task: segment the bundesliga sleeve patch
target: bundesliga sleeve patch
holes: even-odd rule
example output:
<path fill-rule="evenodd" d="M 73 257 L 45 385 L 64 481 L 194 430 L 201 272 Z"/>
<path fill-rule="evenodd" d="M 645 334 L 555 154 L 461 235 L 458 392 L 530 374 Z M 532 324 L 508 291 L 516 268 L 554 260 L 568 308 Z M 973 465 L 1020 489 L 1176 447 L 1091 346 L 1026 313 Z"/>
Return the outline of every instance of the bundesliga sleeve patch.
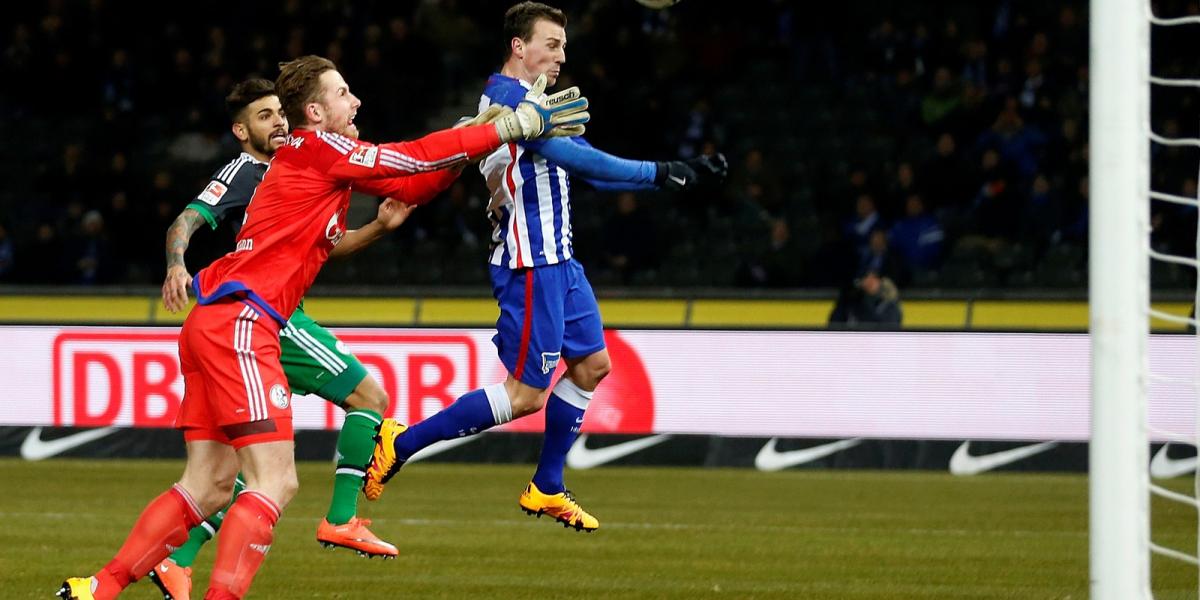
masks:
<path fill-rule="evenodd" d="M 208 204 L 213 206 L 217 205 L 228 189 L 226 185 L 218 181 L 211 181 L 198 197 L 198 199 Z"/>
<path fill-rule="evenodd" d="M 374 168 L 375 166 L 378 154 L 378 147 L 372 146 L 358 146 L 349 156 L 349 163 L 369 168 Z"/>

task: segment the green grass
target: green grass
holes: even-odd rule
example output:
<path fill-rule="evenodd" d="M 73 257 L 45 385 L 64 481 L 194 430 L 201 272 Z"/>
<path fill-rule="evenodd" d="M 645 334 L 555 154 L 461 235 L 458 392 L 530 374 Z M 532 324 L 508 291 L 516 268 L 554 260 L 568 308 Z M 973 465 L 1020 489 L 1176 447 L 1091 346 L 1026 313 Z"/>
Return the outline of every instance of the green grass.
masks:
<path fill-rule="evenodd" d="M 417 464 L 404 469 L 379 503 L 363 503 L 362 513 L 375 520 L 374 531 L 402 548 L 398 561 L 364 560 L 347 551 L 325 551 L 314 542 L 315 527 L 324 512 L 331 481 L 329 464 L 305 463 L 300 466 L 302 489 L 278 526 L 273 549 L 249 598 L 612 598 L 1001 599 L 1082 599 L 1087 597 L 1087 480 L 1083 475 L 995 474 L 966 478 L 928 472 L 796 471 L 766 474 L 750 470 L 613 468 L 568 473 L 569 481 L 584 505 L 601 519 L 602 530 L 588 535 L 521 514 L 515 500 L 532 470 L 527 466 Z M 181 461 L 51 461 L 36 463 L 0 459 L 0 598 L 49 598 L 65 576 L 92 573 L 112 556 L 142 506 L 181 473 Z M 1195 509 L 1157 500 L 1153 504 L 1155 541 L 1183 549 L 1196 549 Z M 1153 572 L 1157 599 L 1196 598 L 1196 568 L 1156 557 Z M 201 598 L 215 547 L 210 543 L 197 562 L 195 598 Z M 122 598 L 157 599 L 152 583 L 138 582 Z M 1168 483 L 1184 491 L 1192 482 L 1183 479 Z"/>

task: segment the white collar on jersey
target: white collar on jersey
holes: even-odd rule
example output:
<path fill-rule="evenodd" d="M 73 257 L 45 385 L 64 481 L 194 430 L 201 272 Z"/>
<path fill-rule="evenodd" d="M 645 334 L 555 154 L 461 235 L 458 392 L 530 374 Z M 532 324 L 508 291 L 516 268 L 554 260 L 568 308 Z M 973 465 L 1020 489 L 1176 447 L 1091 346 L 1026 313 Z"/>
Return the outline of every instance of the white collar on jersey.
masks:
<path fill-rule="evenodd" d="M 244 151 L 241 152 L 241 156 L 256 164 L 260 164 L 265 165 L 270 163 L 261 161 L 256 158 L 252 155 Z"/>

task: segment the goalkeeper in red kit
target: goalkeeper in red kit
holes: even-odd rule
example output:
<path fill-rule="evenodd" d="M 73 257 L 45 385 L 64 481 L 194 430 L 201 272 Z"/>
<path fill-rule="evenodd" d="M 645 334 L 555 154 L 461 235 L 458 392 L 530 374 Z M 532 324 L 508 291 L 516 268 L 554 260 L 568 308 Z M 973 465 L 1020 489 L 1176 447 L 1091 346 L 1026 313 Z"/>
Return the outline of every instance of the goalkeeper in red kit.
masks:
<path fill-rule="evenodd" d="M 189 530 L 229 502 L 236 474 L 241 470 L 246 485 L 226 514 L 205 600 L 242 599 L 271 546 L 275 523 L 297 490 L 289 388 L 280 363 L 279 332 L 346 231 L 345 219 L 352 190 L 418 204 L 426 202 L 458 175 L 458 167 L 509 142 L 583 133 L 587 103 L 574 88 L 546 97 L 542 80 L 515 109 L 487 110 L 466 126 L 436 132 L 415 141 L 377 145 L 358 141 L 354 118 L 361 104 L 330 60 L 308 55 L 282 65 L 275 87 L 293 131 L 274 157 L 248 209 L 234 250 L 197 273 L 192 284 L 199 302 L 182 325 L 179 343 L 185 393 L 175 425 L 184 432 L 188 462 L 179 481 L 145 507 L 116 556 L 93 576 L 68 578 L 57 593 L 61 599 L 110 600 L 187 540 Z"/>

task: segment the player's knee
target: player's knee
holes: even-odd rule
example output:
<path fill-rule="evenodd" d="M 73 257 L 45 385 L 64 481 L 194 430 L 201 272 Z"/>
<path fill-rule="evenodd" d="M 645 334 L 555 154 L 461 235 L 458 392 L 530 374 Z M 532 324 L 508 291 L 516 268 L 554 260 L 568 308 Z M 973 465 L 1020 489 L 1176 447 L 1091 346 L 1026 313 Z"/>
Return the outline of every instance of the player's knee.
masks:
<path fill-rule="evenodd" d="M 361 394 L 356 393 L 353 397 L 358 401 L 352 405 L 353 408 L 370 410 L 385 415 L 389 405 L 389 396 L 381 389 L 373 389 Z"/>
<path fill-rule="evenodd" d="M 284 481 L 284 487 L 282 491 L 283 503 L 288 503 L 293 498 L 294 498 L 299 489 L 298 477 L 293 470 Z"/>
<path fill-rule="evenodd" d="M 271 496 L 279 505 L 281 509 L 289 503 L 295 496 L 299 488 L 299 482 L 295 470 L 292 469 L 285 472 L 278 473 L 272 482 Z"/>
<path fill-rule="evenodd" d="M 233 496 L 233 488 L 232 483 L 226 488 L 213 485 L 197 492 L 192 493 L 193 499 L 202 513 L 206 516 L 213 514 L 228 504 Z"/>
<path fill-rule="evenodd" d="M 346 400 L 346 405 L 352 409 L 362 409 L 371 410 L 380 414 L 386 414 L 390 401 L 386 392 L 376 383 L 368 377 L 354 391 Z"/>
<path fill-rule="evenodd" d="M 571 378 L 576 384 L 585 389 L 593 389 L 611 372 L 612 368 L 611 361 L 606 354 L 592 357 L 577 366 L 571 374 Z"/>
<path fill-rule="evenodd" d="M 237 477 L 235 473 L 230 475 L 222 475 L 214 478 L 213 487 L 217 494 L 224 498 L 226 502 L 232 497 Z"/>
<path fill-rule="evenodd" d="M 601 381 L 611 372 L 612 368 L 611 361 L 606 354 L 604 357 L 595 361 L 591 374 L 593 381 L 597 384 Z"/>
<path fill-rule="evenodd" d="M 517 394 L 510 394 L 513 417 L 515 419 L 537 412 L 544 406 L 546 395 L 543 390 L 527 387 L 523 387 Z"/>

